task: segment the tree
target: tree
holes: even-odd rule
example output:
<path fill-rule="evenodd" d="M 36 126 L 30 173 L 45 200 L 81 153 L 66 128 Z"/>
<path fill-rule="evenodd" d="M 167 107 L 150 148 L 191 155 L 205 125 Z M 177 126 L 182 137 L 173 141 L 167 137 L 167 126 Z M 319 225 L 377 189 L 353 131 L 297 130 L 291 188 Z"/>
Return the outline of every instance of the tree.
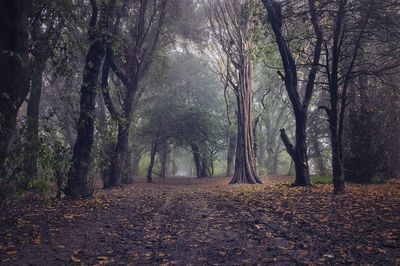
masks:
<path fill-rule="evenodd" d="M 268 14 L 268 18 L 275 36 L 276 43 L 278 46 L 279 52 L 281 56 L 284 73 L 279 73 L 285 83 L 285 87 L 292 105 L 295 118 L 295 146 L 291 143 L 283 128 L 281 131 L 281 137 L 287 151 L 295 163 L 296 173 L 296 178 L 293 185 L 306 186 L 311 185 L 307 152 L 306 136 L 307 116 L 308 109 L 313 92 L 315 79 L 318 71 L 323 38 L 322 32 L 319 25 L 319 21 L 315 5 L 315 1 L 311 0 L 308 1 L 308 12 L 310 16 L 310 20 L 315 36 L 311 40 L 313 47 L 313 57 L 310 65 L 310 69 L 305 87 L 304 96 L 302 100 L 298 89 L 299 83 L 297 69 L 297 65 L 289 46 L 283 35 L 282 25 L 283 21 L 282 8 L 280 2 L 269 0 L 262 0 L 264 6 Z"/>
<path fill-rule="evenodd" d="M 369 0 L 361 2 L 344 0 L 340 0 L 333 3 L 327 2 L 325 7 L 333 11 L 329 23 L 324 29 L 326 38 L 324 40 L 325 59 L 323 63 L 323 68 L 329 94 L 329 100 L 327 105 L 320 107 L 326 111 L 331 135 L 332 161 L 332 169 L 335 193 L 342 193 L 345 189 L 345 185 L 343 171 L 343 135 L 346 115 L 345 114 L 349 99 L 348 94 L 349 88 L 356 78 L 361 75 L 378 76 L 382 76 L 389 72 L 394 68 L 398 67 L 398 62 L 393 62 L 391 55 L 392 48 L 382 46 L 385 52 L 376 52 L 370 49 L 378 41 L 381 45 L 383 41 L 391 42 L 382 33 L 388 33 L 387 21 L 381 18 L 381 13 L 388 5 L 391 9 L 399 4 L 390 0 L 375 1 Z M 383 65 L 378 63 L 384 61 Z"/>
<path fill-rule="evenodd" d="M 235 162 L 235 169 L 231 184 L 238 183 L 249 183 L 254 184 L 262 182 L 257 176 L 253 145 L 252 114 L 252 69 L 250 52 L 253 48 L 253 34 L 252 30 L 253 26 L 252 22 L 254 18 L 255 3 L 251 1 L 230 0 L 226 1 L 215 0 L 208 3 L 206 10 L 208 19 L 215 43 L 213 52 L 218 54 L 221 58 L 216 59 L 217 71 L 220 75 L 223 83 L 228 85 L 233 91 L 236 97 L 237 119 L 237 140 Z"/>
<path fill-rule="evenodd" d="M 27 146 L 25 152 L 24 170 L 26 174 L 27 181 L 37 175 L 37 166 L 38 148 L 36 144 L 38 140 L 39 126 L 39 110 L 43 84 L 43 77 L 49 57 L 55 57 L 56 50 L 65 48 L 65 43 L 70 42 L 74 43 L 66 33 L 65 26 L 68 20 L 70 24 L 75 26 L 71 18 L 72 9 L 69 3 L 58 1 L 35 0 L 30 11 L 30 20 L 32 21 L 30 29 L 30 39 L 31 61 L 32 71 L 30 77 L 30 90 L 26 114 L 27 118 Z"/>
<path fill-rule="evenodd" d="M 106 47 L 107 33 L 116 0 L 106 1 L 102 1 L 100 7 L 100 11 L 96 0 L 91 0 L 92 13 L 88 32 L 90 44 L 86 57 L 81 89 L 80 108 L 80 113 L 77 128 L 77 137 L 73 148 L 72 165 L 68 178 L 67 185 L 65 192 L 70 198 L 85 197 L 91 195 L 88 186 L 87 175 L 89 170 L 90 162 L 90 156 L 92 148 L 94 133 L 95 103 L 96 89 L 102 62 L 106 52 Z"/>
<path fill-rule="evenodd" d="M 29 76 L 31 70 L 28 55 L 28 27 L 29 11 L 31 7 L 32 1 L 26 0 L 4 0 L 0 2 L 0 52 L 0 112 L 0 177 L 6 174 L 5 164 L 4 166 L 8 151 L 10 140 L 16 125 L 16 121 L 18 112 L 29 91 Z"/>
<path fill-rule="evenodd" d="M 162 36 L 167 8 L 167 0 L 142 0 L 137 3 L 130 3 L 130 7 L 139 13 L 132 22 L 128 16 L 126 18 L 133 26 L 129 28 L 129 32 L 128 36 L 123 36 L 130 45 L 126 50 L 121 51 L 124 55 L 124 71 L 116 61 L 114 55 L 115 51 L 110 44 L 107 48 L 107 54 L 105 63 L 103 65 L 102 88 L 104 100 L 109 111 L 112 116 L 118 123 L 118 136 L 115 150 L 111 164 L 109 182 L 110 187 L 121 186 L 122 171 L 126 158 L 128 148 L 129 130 L 132 120 L 133 114 L 137 107 L 138 102 L 143 92 L 144 87 L 140 87 L 141 83 L 146 76 L 154 60 Z M 125 97 L 123 102 L 122 111 L 118 112 L 112 101 L 109 92 L 108 79 L 110 67 L 120 80 L 125 89 L 124 92 Z M 121 32 L 119 22 L 116 26 L 117 31 Z M 127 6 L 123 6 L 125 10 L 130 8 Z M 123 2 L 128 5 L 127 1 Z"/>

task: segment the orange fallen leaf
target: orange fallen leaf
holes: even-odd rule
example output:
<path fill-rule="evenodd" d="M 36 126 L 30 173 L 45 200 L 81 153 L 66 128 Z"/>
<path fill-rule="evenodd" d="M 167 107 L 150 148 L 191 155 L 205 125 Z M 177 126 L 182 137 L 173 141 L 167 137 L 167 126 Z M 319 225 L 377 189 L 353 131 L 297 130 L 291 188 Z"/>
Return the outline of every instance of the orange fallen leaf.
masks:
<path fill-rule="evenodd" d="M 64 218 L 69 219 L 73 219 L 74 217 L 74 215 L 72 214 L 64 214 Z"/>
<path fill-rule="evenodd" d="M 9 251 L 8 250 L 7 255 L 14 255 L 18 253 L 16 250 L 11 250 L 13 251 Z"/>

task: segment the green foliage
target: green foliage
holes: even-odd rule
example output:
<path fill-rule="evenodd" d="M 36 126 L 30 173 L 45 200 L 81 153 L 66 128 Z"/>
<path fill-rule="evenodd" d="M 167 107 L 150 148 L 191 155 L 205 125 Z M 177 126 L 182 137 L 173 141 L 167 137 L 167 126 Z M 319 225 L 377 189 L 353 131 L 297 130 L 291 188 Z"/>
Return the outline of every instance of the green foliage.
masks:
<path fill-rule="evenodd" d="M 332 176 L 328 175 L 324 176 L 317 175 L 313 175 L 312 174 L 311 179 L 312 184 L 330 184 L 334 181 L 332 181 Z"/>

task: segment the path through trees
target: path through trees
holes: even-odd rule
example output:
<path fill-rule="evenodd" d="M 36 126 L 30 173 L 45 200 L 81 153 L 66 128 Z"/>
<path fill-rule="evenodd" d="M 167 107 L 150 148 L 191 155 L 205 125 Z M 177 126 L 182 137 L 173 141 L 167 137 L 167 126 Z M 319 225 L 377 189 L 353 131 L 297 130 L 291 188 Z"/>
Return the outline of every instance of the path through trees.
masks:
<path fill-rule="evenodd" d="M 178 265 L 185 264 L 230 264 L 238 263 L 245 265 L 260 263 L 294 264 L 298 263 L 337 264 L 359 263 L 392 265 L 399 263 L 400 254 L 399 241 L 400 198 L 399 193 L 400 183 L 395 181 L 382 185 L 348 185 L 348 194 L 333 198 L 330 185 L 320 185 L 309 188 L 290 188 L 282 183 L 289 184 L 288 178 L 263 178 L 264 184 L 258 186 L 246 185 L 226 186 L 230 178 L 176 178 L 160 180 L 148 185 L 144 179 L 124 189 L 98 191 L 91 199 L 71 201 L 55 201 L 38 209 L 35 201 L 22 200 L 7 206 L 0 221 L 0 264 L 9 265 L 44 264 L 50 265 L 81 264 L 164 264 Z"/>

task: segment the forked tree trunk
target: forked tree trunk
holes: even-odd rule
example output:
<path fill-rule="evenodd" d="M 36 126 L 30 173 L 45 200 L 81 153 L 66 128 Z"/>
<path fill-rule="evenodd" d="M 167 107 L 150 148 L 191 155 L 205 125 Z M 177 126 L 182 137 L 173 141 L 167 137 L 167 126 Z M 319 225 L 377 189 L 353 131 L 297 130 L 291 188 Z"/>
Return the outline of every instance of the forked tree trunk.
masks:
<path fill-rule="evenodd" d="M 227 171 L 226 176 L 229 177 L 233 176 L 234 172 L 234 163 L 236 148 L 237 141 L 236 132 L 230 134 L 229 139 L 228 149 L 227 156 Z"/>
<path fill-rule="evenodd" d="M 286 134 L 284 129 L 281 129 L 281 137 L 287 151 L 291 157 L 295 165 L 295 171 L 296 175 L 295 178 L 295 182 L 291 185 L 296 186 L 311 186 L 308 161 L 306 139 L 306 119 L 307 115 L 305 111 L 301 109 L 294 109 L 296 125 L 296 129 L 295 146 L 292 145 Z"/>
<path fill-rule="evenodd" d="M 310 70 L 308 74 L 308 79 L 306 83 L 303 101 L 298 90 L 298 85 L 297 68 L 295 60 L 282 32 L 283 17 L 281 3 L 273 0 L 262 0 L 263 4 L 267 11 L 269 20 L 273 30 L 281 58 L 284 70 L 284 74 L 279 72 L 281 77 L 284 81 L 286 90 L 291 102 L 295 117 L 296 132 L 295 143 L 295 147 L 290 141 L 286 134 L 284 129 L 281 129 L 281 137 L 284 144 L 295 165 L 296 177 L 294 185 L 307 186 L 311 185 L 310 178 L 307 154 L 306 135 L 307 113 L 308 108 L 313 92 L 316 75 L 318 71 L 323 39 L 323 34 L 320 28 L 315 4 L 315 0 L 309 0 L 308 5 L 310 13 L 310 18 L 316 38 Z"/>

